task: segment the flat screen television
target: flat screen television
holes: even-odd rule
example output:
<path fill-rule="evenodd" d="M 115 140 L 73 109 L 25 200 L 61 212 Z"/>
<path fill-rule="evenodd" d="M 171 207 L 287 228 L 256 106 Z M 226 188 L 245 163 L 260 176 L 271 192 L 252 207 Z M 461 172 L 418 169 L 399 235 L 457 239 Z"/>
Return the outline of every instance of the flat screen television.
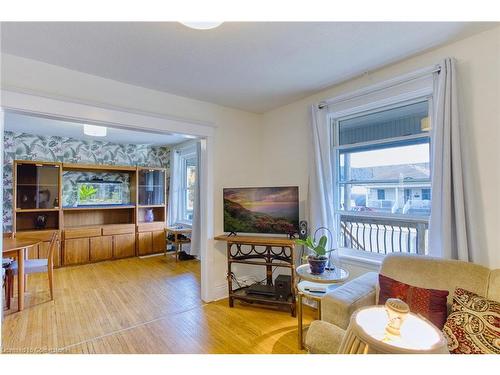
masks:
<path fill-rule="evenodd" d="M 298 232 L 299 214 L 299 203 L 298 186 L 290 187 L 261 187 L 227 188 L 223 188 L 224 214 L 224 232 L 275 234 L 293 234 Z"/>

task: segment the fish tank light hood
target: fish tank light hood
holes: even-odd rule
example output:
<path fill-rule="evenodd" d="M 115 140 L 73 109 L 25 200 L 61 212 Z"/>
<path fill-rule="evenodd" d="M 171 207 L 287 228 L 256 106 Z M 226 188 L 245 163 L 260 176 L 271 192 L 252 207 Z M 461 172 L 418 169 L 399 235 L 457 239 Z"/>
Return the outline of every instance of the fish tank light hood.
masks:
<path fill-rule="evenodd" d="M 100 178 L 92 178 L 94 179 L 79 181 L 76 182 L 78 183 L 97 184 L 121 184 L 124 182 L 118 181 L 105 181 L 104 179 Z"/>

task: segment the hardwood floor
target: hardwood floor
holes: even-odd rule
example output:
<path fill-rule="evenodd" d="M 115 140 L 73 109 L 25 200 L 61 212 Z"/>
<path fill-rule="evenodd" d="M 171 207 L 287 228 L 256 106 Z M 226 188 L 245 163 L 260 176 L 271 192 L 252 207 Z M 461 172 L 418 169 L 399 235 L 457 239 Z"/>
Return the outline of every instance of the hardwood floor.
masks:
<path fill-rule="evenodd" d="M 236 303 L 234 308 L 229 308 L 226 300 L 205 304 L 201 301 L 199 293 L 199 261 L 175 262 L 172 256 L 158 256 L 144 259 L 134 258 L 63 268 L 55 270 L 55 301 L 49 301 L 48 283 L 45 275 L 34 275 L 29 278 L 24 312 L 16 312 L 17 301 L 12 299 L 12 311 L 5 311 L 2 329 L 2 344 L 4 353 L 35 353 L 46 352 L 69 353 L 303 353 L 297 347 L 297 321 L 287 312 Z M 305 308 L 305 320 L 311 320 L 314 314 L 312 310 Z"/>

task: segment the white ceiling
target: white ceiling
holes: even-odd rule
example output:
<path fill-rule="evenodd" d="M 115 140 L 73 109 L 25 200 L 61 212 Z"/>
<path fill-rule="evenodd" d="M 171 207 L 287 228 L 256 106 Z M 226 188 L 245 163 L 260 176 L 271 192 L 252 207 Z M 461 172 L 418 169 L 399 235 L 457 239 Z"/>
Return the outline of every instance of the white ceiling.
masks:
<path fill-rule="evenodd" d="M 288 103 L 355 76 L 447 42 L 474 34 L 497 25 L 493 23 L 468 23 L 446 22 L 428 23 L 374 22 L 275 22 L 225 23 L 217 29 L 203 31 L 190 29 L 178 23 L 112 22 L 41 22 L 9 23 L 3 22 L 1 32 L 2 51 L 8 53 L 127 83 L 254 112 L 262 112 Z"/>
<path fill-rule="evenodd" d="M 96 137 L 88 136 L 83 134 L 83 124 L 75 122 L 71 122 L 48 118 L 31 116 L 8 111 L 5 113 L 4 128 L 7 131 L 11 131 L 19 133 L 27 133 L 37 135 L 67 137 L 82 140 L 95 140 L 123 144 L 171 145 L 183 142 L 191 138 L 193 138 L 188 136 L 175 134 L 164 134 L 134 131 L 125 129 L 108 127 L 106 137 Z"/>

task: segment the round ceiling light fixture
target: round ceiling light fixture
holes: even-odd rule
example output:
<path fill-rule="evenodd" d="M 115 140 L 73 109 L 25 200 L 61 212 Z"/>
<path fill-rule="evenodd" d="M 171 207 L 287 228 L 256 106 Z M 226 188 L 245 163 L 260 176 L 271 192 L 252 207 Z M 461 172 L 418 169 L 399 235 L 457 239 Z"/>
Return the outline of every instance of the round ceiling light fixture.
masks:
<path fill-rule="evenodd" d="M 190 28 L 200 30 L 207 30 L 216 28 L 222 24 L 224 22 L 179 22 L 182 24 Z"/>
<path fill-rule="evenodd" d="M 85 135 L 99 137 L 105 137 L 107 134 L 107 128 L 105 127 L 86 124 L 85 124 L 83 125 L 84 129 L 83 130 Z"/>

